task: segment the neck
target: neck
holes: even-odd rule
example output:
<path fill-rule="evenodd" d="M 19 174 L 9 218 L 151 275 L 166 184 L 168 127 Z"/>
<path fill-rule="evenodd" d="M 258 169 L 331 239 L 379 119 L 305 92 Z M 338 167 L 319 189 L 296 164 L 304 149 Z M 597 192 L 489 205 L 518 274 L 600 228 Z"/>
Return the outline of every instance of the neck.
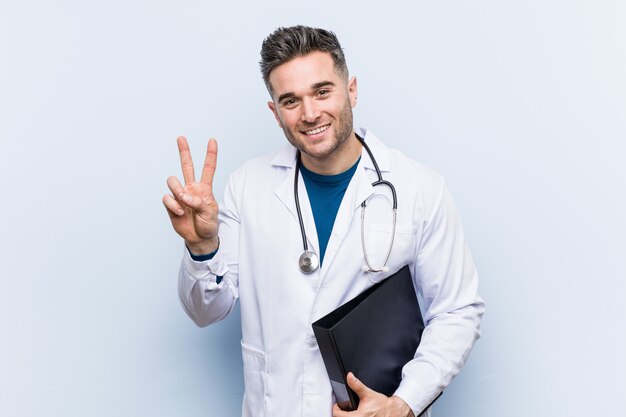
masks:
<path fill-rule="evenodd" d="M 362 145 L 356 136 L 353 130 L 349 137 L 336 149 L 324 159 L 319 159 L 313 158 L 305 153 L 301 153 L 301 160 L 303 165 L 312 172 L 323 175 L 335 175 L 344 172 L 354 165 L 361 155 L 362 149 Z"/>

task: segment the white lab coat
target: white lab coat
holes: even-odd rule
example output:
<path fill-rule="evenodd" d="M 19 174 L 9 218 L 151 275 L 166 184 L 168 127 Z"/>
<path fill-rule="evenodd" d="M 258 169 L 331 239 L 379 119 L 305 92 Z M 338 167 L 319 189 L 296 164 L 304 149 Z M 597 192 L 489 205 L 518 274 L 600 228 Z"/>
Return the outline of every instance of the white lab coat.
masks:
<path fill-rule="evenodd" d="M 417 292 L 423 297 L 424 319 L 427 325 L 414 359 L 403 368 L 403 380 L 396 394 L 406 401 L 417 415 L 441 392 L 463 365 L 475 340 L 479 337 L 479 324 L 485 306 L 477 293 L 477 273 L 465 241 L 461 223 L 443 180 L 433 171 L 384 146 L 371 132 L 360 130 L 376 159 L 385 179 L 393 183 L 397 191 L 398 213 L 395 241 L 388 264 L 390 273 L 363 273 L 364 259 L 361 244 L 361 202 L 374 194 L 385 194 L 384 187 L 371 187 L 377 175 L 365 150 L 340 205 L 321 268 L 308 276 L 300 272 L 297 261 L 303 250 L 293 191 L 295 149 L 288 145 L 272 155 L 251 160 L 231 175 L 220 208 L 220 248 L 212 261 L 194 262 L 185 250 L 179 276 L 179 295 L 185 311 L 200 327 L 222 319 L 230 312 L 239 297 L 241 305 L 242 347 L 245 387 L 243 416 L 266 417 L 296 416 L 311 417 L 331 416 L 333 397 L 330 383 L 310 324 L 404 265 L 410 266 Z M 391 227 L 391 212 L 384 198 L 373 198 L 365 213 L 367 249 L 375 266 L 381 264 L 387 251 Z M 316 229 L 305 186 L 300 175 L 299 195 L 309 246 L 319 253 Z M 222 282 L 216 284 L 216 276 L 224 276 Z"/>

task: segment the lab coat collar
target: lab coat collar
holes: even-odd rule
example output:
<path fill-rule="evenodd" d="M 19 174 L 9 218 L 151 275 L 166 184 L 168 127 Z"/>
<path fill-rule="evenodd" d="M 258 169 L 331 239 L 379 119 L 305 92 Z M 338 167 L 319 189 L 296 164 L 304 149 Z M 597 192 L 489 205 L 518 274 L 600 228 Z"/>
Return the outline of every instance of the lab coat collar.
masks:
<path fill-rule="evenodd" d="M 283 181 L 275 190 L 275 194 L 291 214 L 294 220 L 298 222 L 297 210 L 295 205 L 294 188 L 295 163 L 296 149 L 289 144 L 282 148 L 276 155 L 271 162 L 273 166 L 284 168 L 288 168 Z M 298 182 L 298 193 L 302 217 L 306 233 L 309 249 L 319 253 L 319 247 L 315 223 L 306 188 L 302 175 L 299 175 Z"/>
<path fill-rule="evenodd" d="M 390 163 L 389 150 L 373 133 L 365 128 L 357 128 L 355 131 L 358 135 L 364 138 L 366 143 L 372 152 L 381 172 L 390 172 Z M 374 165 L 365 149 L 362 149 L 362 158 L 366 169 L 375 170 Z"/>
<path fill-rule="evenodd" d="M 295 167 L 296 150 L 291 144 L 287 144 L 276 152 L 271 162 L 272 166 L 291 168 Z"/>

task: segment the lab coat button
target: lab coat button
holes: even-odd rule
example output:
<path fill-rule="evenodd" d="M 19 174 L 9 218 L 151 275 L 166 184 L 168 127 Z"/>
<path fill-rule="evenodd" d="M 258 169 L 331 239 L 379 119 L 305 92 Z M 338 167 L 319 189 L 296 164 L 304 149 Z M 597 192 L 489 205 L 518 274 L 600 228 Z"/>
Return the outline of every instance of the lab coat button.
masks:
<path fill-rule="evenodd" d="M 308 339 L 308 347 L 312 349 L 318 348 L 317 347 L 317 342 L 314 336 L 313 336 Z"/>

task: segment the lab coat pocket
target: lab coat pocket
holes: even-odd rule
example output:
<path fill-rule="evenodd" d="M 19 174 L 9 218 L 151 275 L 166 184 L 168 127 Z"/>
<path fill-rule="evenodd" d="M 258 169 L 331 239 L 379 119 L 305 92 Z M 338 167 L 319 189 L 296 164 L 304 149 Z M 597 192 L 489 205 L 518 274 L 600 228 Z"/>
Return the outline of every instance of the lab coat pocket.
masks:
<path fill-rule="evenodd" d="M 244 375 L 244 379 L 245 389 L 243 403 L 243 411 L 242 415 L 245 417 L 263 417 L 265 414 L 265 397 L 267 378 L 267 362 L 265 353 L 241 341 Z"/>
<path fill-rule="evenodd" d="M 392 232 L 393 228 L 391 224 L 373 223 L 366 232 L 367 251 L 370 259 L 376 267 L 381 266 L 385 259 L 392 241 Z M 390 263 L 395 264 L 400 267 L 407 263 L 413 242 L 414 229 L 412 225 L 398 223 L 395 228 L 395 234 L 393 237 L 393 244 L 390 259 Z"/>

